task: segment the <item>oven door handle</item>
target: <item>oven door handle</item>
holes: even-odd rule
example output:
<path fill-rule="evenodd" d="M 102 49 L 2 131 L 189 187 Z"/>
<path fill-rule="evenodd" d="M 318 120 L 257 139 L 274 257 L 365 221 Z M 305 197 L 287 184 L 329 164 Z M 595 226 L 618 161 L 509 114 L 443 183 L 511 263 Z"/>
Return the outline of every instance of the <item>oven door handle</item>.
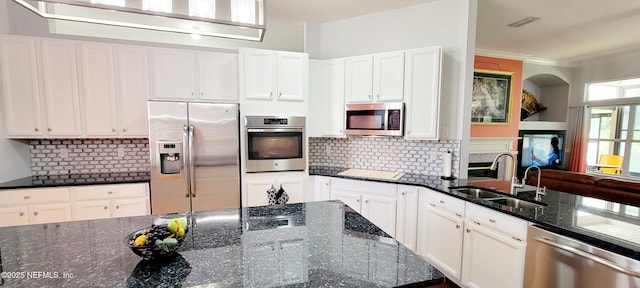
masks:
<path fill-rule="evenodd" d="M 259 132 L 257 133 L 264 132 L 304 132 L 304 128 L 270 128 L 266 129 L 256 128 L 247 128 L 247 132 L 252 133 Z"/>
<path fill-rule="evenodd" d="M 544 237 L 538 237 L 532 236 L 532 239 L 553 247 L 559 249 L 563 250 L 582 257 L 604 265 L 619 272 L 635 277 L 640 277 L 640 272 L 629 269 L 621 266 L 608 260 L 584 251 L 577 249 L 573 247 L 555 242 L 548 238 Z"/>

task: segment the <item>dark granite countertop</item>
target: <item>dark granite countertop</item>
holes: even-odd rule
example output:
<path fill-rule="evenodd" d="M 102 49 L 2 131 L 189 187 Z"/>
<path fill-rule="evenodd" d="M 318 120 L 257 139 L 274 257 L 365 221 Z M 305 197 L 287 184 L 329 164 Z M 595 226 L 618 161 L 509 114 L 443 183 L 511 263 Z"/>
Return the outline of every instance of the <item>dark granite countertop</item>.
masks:
<path fill-rule="evenodd" d="M 421 186 L 435 190 L 454 197 L 520 218 L 533 223 L 542 228 L 558 234 L 564 235 L 609 251 L 634 259 L 640 259 L 640 243 L 635 240 L 625 239 L 608 230 L 601 229 L 592 223 L 612 224 L 606 228 L 636 229 L 640 232 L 640 219 L 637 215 L 640 207 L 621 204 L 547 189 L 546 195 L 542 197 L 542 202 L 548 205 L 541 208 L 520 208 L 516 209 L 451 191 L 449 187 L 471 186 L 489 188 L 493 190 L 505 191 L 509 190 L 509 181 L 470 181 L 466 179 L 444 180 L 438 176 L 420 175 L 408 173 L 396 181 L 343 176 L 337 174 L 349 168 L 339 167 L 310 167 L 309 175 L 329 176 L 350 179 Z M 528 187 L 516 197 L 533 202 L 535 195 L 535 187 Z M 604 209 L 599 207 L 609 207 L 612 209 Z"/>
<path fill-rule="evenodd" d="M 65 186 L 90 185 L 103 184 L 111 184 L 132 183 L 149 182 L 150 178 L 149 172 L 114 172 L 110 173 L 75 174 L 47 175 L 33 176 L 21 178 L 6 182 L 0 183 L 0 189 L 36 188 L 48 187 Z"/>
<path fill-rule="evenodd" d="M 162 261 L 147 261 L 136 256 L 123 242 L 128 233 L 171 218 L 176 215 L 131 217 L 0 228 L 0 264 L 2 275 L 0 286 L 15 287 L 169 287 L 207 285 L 211 287 L 272 287 L 276 286 L 299 287 L 424 287 L 444 282 L 444 276 L 421 258 L 393 239 L 338 200 L 193 213 L 188 234 L 175 257 Z"/>

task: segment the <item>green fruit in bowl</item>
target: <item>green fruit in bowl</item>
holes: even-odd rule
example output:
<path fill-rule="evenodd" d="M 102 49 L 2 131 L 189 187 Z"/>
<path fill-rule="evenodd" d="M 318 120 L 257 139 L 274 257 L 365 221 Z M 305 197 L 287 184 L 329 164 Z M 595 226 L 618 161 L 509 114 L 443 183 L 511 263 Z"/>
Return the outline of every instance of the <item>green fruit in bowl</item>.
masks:
<path fill-rule="evenodd" d="M 184 235 L 184 232 L 187 228 L 187 223 L 185 219 L 183 218 L 172 218 L 167 225 L 167 228 L 171 233 L 178 234 L 180 237 Z"/>

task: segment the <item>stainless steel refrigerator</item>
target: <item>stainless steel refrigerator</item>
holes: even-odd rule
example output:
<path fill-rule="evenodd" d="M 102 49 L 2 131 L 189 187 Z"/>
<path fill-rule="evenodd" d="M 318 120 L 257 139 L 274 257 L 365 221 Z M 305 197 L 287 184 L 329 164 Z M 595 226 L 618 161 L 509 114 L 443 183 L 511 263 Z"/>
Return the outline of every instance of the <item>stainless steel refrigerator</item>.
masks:
<path fill-rule="evenodd" d="M 240 207 L 239 130 L 239 109 L 237 104 L 148 101 L 149 125 L 149 143 L 151 162 L 151 206 L 152 214 L 180 213 L 192 211 L 201 211 Z"/>

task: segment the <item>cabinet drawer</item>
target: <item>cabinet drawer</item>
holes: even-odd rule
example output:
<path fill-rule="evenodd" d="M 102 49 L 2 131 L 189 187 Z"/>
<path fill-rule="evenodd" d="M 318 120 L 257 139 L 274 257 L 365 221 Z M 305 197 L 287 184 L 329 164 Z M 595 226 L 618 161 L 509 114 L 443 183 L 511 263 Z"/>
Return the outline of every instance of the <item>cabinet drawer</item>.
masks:
<path fill-rule="evenodd" d="M 440 208 L 452 213 L 458 217 L 463 217 L 465 209 L 465 201 L 451 197 L 439 192 L 428 189 L 425 189 L 426 193 L 421 194 L 421 196 L 426 196 L 426 201 L 430 206 Z"/>
<path fill-rule="evenodd" d="M 122 198 L 147 197 L 147 183 L 134 183 L 131 184 L 96 185 L 76 186 L 70 188 L 70 193 L 72 201 L 81 200 L 79 201 L 90 200 L 115 199 Z"/>
<path fill-rule="evenodd" d="M 2 198 L 2 205 L 24 205 L 42 203 L 48 203 L 69 202 L 69 191 L 67 187 L 54 187 L 52 188 L 17 189 L 13 189 L 0 191 L 0 198 Z"/>
<path fill-rule="evenodd" d="M 526 241 L 527 222 L 508 215 L 502 214 L 477 205 L 470 204 L 466 206 L 466 217 L 471 223 L 493 229 L 503 233 L 509 236 L 517 238 L 522 241 Z"/>
<path fill-rule="evenodd" d="M 340 190 L 353 191 L 362 193 L 367 194 L 378 194 L 392 197 L 396 198 L 397 188 L 397 184 L 384 183 L 372 181 L 366 181 L 343 179 L 339 179 L 335 178 L 331 180 L 330 186 L 332 190 L 336 189 Z"/>

